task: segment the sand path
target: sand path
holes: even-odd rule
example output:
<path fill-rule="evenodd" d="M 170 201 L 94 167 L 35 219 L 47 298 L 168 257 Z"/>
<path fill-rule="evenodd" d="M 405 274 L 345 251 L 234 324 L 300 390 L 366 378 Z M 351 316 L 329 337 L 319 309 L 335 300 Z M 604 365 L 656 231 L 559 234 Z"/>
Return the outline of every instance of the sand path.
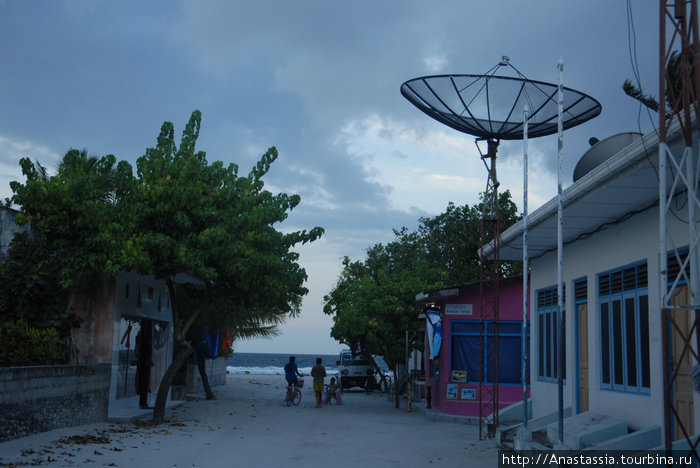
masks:
<path fill-rule="evenodd" d="M 338 468 L 362 466 L 377 467 L 469 466 L 478 467 L 497 467 L 497 450 L 493 441 L 478 441 L 477 427 L 427 419 L 422 413 L 395 409 L 382 393 L 368 395 L 361 391 L 346 391 L 343 406 L 331 405 L 316 409 L 308 378 L 301 405 L 288 408 L 283 400 L 284 384 L 282 376 L 236 374 L 228 376 L 226 386 L 214 388 L 217 401 L 191 400 L 166 412 L 166 423 L 160 426 L 102 423 L 57 430 L 0 443 L 0 466 L 24 465 L 56 466 L 183 467 L 305 467 L 328 466 Z M 74 441 L 91 443 L 68 443 L 72 436 Z"/>

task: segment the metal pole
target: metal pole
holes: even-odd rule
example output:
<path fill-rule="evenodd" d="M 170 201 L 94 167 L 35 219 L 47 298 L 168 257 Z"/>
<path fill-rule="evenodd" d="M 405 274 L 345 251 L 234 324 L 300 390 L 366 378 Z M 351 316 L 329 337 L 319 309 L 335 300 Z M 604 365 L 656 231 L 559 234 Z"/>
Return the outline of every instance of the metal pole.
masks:
<path fill-rule="evenodd" d="M 557 255 L 558 259 L 557 270 L 558 318 L 557 348 L 558 356 L 557 362 L 558 398 L 558 431 L 560 444 L 563 444 L 563 377 L 564 361 L 563 336 L 564 332 L 563 319 L 563 208 L 562 185 L 563 127 L 563 122 L 562 118 L 563 110 L 563 60 L 560 58 L 557 68 L 558 68 L 559 83 L 558 88 L 558 184 L 557 188 L 558 204 L 557 245 Z"/>
<path fill-rule="evenodd" d="M 526 104 L 523 113 L 524 118 L 523 129 L 523 233 L 523 300 L 522 345 L 522 374 L 523 396 L 523 426 L 527 429 L 528 414 L 527 395 L 527 355 L 529 346 L 526 342 L 527 338 L 527 324 L 528 302 L 529 291 L 528 286 L 528 179 L 528 122 L 529 110 Z"/>
<path fill-rule="evenodd" d="M 659 52 L 659 87 L 660 91 L 659 108 L 659 226 L 660 233 L 659 248 L 660 288 L 661 306 L 661 329 L 664 407 L 664 444 L 667 454 L 671 453 L 672 445 L 670 375 L 670 367 L 673 363 L 668 361 L 669 356 L 668 349 L 668 312 L 667 307 L 669 303 L 668 288 L 667 229 L 666 221 L 667 217 L 667 156 L 666 135 L 667 135 L 665 102 L 666 82 L 665 70 L 666 66 L 665 33 L 666 13 L 666 3 L 662 0 L 659 2 L 660 8 L 660 22 L 659 29 L 660 33 Z"/>
<path fill-rule="evenodd" d="M 672 412 L 671 388 L 672 382 L 671 371 L 673 367 L 673 362 L 669 350 L 669 334 L 670 310 L 664 305 L 661 310 L 661 331 L 663 378 L 664 412 L 664 446 L 667 454 L 671 454 L 673 445 L 672 428 L 673 419 Z"/>
<path fill-rule="evenodd" d="M 698 266 L 696 221 L 697 183 L 695 160 L 692 154 L 692 150 L 689 146 L 686 150 L 686 172 L 689 186 L 687 203 L 688 205 L 688 214 L 690 222 L 688 223 L 689 231 L 689 250 L 688 257 L 690 276 L 689 282 L 690 304 L 693 305 L 698 303 L 698 280 L 699 276 Z"/>
<path fill-rule="evenodd" d="M 666 193 L 667 189 L 666 154 L 666 146 L 665 142 L 666 136 L 665 103 L 665 99 L 659 98 L 659 186 L 660 250 L 659 254 L 661 289 L 661 308 L 664 309 L 668 303 L 667 299 L 668 281 L 666 246 L 666 214 L 667 206 Z M 660 92 L 659 96 L 664 97 L 666 92 L 665 79 L 665 6 L 664 2 L 660 0 L 660 41 L 659 84 Z"/>

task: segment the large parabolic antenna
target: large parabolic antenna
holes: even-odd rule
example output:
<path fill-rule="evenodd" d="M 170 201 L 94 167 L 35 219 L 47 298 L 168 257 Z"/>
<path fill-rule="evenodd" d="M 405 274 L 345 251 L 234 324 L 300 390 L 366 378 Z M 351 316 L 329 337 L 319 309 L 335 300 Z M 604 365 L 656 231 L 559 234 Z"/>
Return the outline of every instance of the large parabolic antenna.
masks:
<path fill-rule="evenodd" d="M 526 105 L 529 110 L 529 120 L 528 137 L 533 138 L 557 133 L 558 119 L 557 85 L 527 79 L 506 60 L 502 61 L 485 75 L 437 75 L 415 78 L 402 83 L 401 94 L 422 111 L 434 119 L 459 131 L 487 140 L 519 140 L 523 138 L 523 123 L 522 112 Z M 578 91 L 564 87 L 563 130 L 582 124 L 601 113 L 601 105 L 595 99 Z M 517 76 L 499 76 L 494 73 L 505 66 L 515 71 Z"/>
<path fill-rule="evenodd" d="M 502 274 L 499 263 L 500 232 L 498 218 L 498 182 L 496 172 L 496 154 L 500 140 L 517 140 L 550 135 L 575 126 L 585 122 L 601 113 L 601 104 L 586 94 L 561 86 L 562 62 L 560 66 L 560 84 L 556 85 L 528 79 L 510 64 L 510 59 L 504 56 L 500 62 L 486 73 L 481 75 L 462 74 L 425 76 L 409 80 L 401 85 L 401 94 L 427 115 L 448 126 L 488 142 L 488 155 L 481 155 L 488 172 L 486 189 L 483 195 L 484 209 L 481 225 L 480 347 L 479 406 L 479 437 L 492 437 L 498 424 L 498 387 L 499 357 L 498 345 L 499 301 L 498 279 Z M 527 226 L 527 174 L 526 151 L 524 151 L 524 227 Z M 523 264 L 527 265 L 527 231 L 525 227 Z M 492 257 L 488 260 L 484 253 L 484 245 L 492 243 Z M 560 408 L 562 400 L 562 369 L 558 370 Z M 563 336 L 562 310 L 558 313 L 559 329 L 558 336 Z M 522 375 L 524 400 L 527 400 L 526 375 Z M 527 349 L 523 340 L 522 359 L 525 364 Z M 524 267 L 524 290 L 527 291 L 527 268 Z M 513 76 L 495 75 L 499 70 L 505 70 Z M 523 323 L 527 312 L 527 300 L 524 299 Z M 526 409 L 523 422 L 528 422 Z M 561 168 L 561 143 L 559 156 Z M 560 342 L 557 349 L 564 349 Z"/>

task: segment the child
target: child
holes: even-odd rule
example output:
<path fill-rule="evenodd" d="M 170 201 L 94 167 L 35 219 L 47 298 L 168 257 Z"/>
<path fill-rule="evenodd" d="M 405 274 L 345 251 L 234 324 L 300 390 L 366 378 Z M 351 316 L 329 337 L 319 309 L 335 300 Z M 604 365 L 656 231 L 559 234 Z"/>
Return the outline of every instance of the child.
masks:
<path fill-rule="evenodd" d="M 342 399 L 341 392 L 335 378 L 331 378 L 329 384 L 326 388 L 326 403 L 330 403 L 331 398 L 335 399 L 338 404 L 342 404 Z"/>

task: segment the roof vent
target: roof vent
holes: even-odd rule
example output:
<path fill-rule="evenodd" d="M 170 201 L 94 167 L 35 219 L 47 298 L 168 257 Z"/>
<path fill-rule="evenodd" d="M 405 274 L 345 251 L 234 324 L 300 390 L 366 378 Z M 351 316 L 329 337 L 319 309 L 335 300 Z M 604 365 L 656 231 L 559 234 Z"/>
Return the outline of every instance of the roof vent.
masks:
<path fill-rule="evenodd" d="M 605 161 L 641 137 L 641 133 L 633 132 L 626 132 L 611 136 L 600 141 L 593 136 L 589 141 L 591 147 L 580 159 L 576 165 L 573 174 L 573 181 L 575 182 Z"/>

